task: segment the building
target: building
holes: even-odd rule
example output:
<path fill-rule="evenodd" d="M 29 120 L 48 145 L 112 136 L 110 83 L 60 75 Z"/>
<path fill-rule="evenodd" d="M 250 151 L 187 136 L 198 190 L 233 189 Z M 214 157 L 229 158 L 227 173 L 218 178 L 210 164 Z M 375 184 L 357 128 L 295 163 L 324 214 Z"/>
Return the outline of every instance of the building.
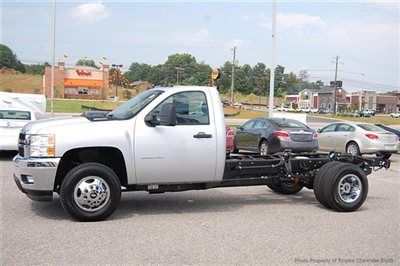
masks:
<path fill-rule="evenodd" d="M 98 69 L 93 67 L 83 66 L 65 66 L 65 62 L 59 62 L 54 68 L 54 85 L 55 97 L 74 99 L 106 99 L 109 95 L 109 65 L 104 65 Z M 48 65 L 45 69 L 45 73 L 43 77 L 43 89 L 46 97 L 51 97 L 51 67 Z"/>
<path fill-rule="evenodd" d="M 392 112 L 394 112 L 400 108 L 400 93 L 393 95 L 384 94 L 380 94 L 375 91 L 359 91 L 353 93 L 351 97 L 352 101 L 352 109 L 359 111 L 363 110 L 372 109 L 376 111 L 376 113 L 389 114 Z"/>
<path fill-rule="evenodd" d="M 304 109 L 315 108 L 329 110 L 333 110 L 334 106 L 334 90 L 335 90 L 333 86 L 324 86 L 319 89 L 304 89 L 300 91 L 298 95 L 285 95 L 285 101 L 289 102 L 291 107 L 295 103 L 297 103 L 299 109 Z M 342 112 L 349 109 L 351 101 L 351 96 L 347 95 L 346 91 L 341 88 L 337 88 L 337 111 Z"/>

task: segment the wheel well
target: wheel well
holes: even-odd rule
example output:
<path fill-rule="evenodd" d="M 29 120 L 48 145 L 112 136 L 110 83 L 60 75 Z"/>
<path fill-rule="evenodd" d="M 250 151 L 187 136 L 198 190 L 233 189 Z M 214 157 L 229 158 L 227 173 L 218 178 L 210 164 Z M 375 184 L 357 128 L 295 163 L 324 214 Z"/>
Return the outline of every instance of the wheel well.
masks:
<path fill-rule="evenodd" d="M 116 174 L 119 178 L 122 185 L 127 187 L 127 174 L 126 167 L 123 155 L 119 149 L 111 147 L 91 147 L 89 148 L 80 148 L 67 151 L 62 157 L 58 166 L 54 187 L 54 191 L 58 192 L 63 179 L 70 170 L 82 163 L 95 162 L 102 164 L 112 169 Z"/>

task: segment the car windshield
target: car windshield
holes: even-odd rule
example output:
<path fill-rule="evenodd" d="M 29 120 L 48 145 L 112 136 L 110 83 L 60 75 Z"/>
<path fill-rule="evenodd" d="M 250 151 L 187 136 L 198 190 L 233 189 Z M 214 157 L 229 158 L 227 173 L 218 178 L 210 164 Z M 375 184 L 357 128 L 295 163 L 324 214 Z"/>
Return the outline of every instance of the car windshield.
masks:
<path fill-rule="evenodd" d="M 385 130 L 375 125 L 371 124 L 360 124 L 356 125 L 363 129 L 367 131 L 381 131 L 379 132 L 385 131 Z"/>
<path fill-rule="evenodd" d="M 31 120 L 31 115 L 29 111 L 22 111 L 4 110 L 0 110 L 0 119 L 6 119 L 23 120 Z"/>
<path fill-rule="evenodd" d="M 298 121 L 289 119 L 276 119 L 278 120 L 274 120 L 274 121 L 279 127 L 284 128 L 309 128 L 306 125 Z"/>
<path fill-rule="evenodd" d="M 146 90 L 128 101 L 124 104 L 108 114 L 108 117 L 111 117 L 115 119 L 120 120 L 129 119 L 133 117 L 138 113 L 151 102 L 160 95 L 163 91 L 161 90 Z"/>

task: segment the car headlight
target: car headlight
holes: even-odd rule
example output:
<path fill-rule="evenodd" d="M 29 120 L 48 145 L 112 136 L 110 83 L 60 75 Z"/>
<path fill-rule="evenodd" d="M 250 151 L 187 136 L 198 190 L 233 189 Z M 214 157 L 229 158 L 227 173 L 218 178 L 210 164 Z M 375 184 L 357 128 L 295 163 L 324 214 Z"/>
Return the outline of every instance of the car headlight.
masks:
<path fill-rule="evenodd" d="M 29 156 L 32 157 L 54 157 L 55 153 L 55 139 L 54 135 L 49 135 L 40 134 L 36 135 L 30 135 L 29 138 Z"/>

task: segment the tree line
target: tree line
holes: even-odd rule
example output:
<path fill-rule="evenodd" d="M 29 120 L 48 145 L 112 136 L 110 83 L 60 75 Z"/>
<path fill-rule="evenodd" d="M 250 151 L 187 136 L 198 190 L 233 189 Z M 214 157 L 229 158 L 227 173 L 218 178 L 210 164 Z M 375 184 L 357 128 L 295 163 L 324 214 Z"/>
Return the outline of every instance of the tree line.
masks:
<path fill-rule="evenodd" d="M 125 78 L 131 82 L 140 80 L 149 82 L 156 85 L 165 86 L 169 86 L 178 84 L 185 85 L 193 85 L 206 86 L 209 82 L 211 70 L 211 66 L 203 62 L 197 62 L 194 56 L 187 54 L 173 54 L 168 57 L 167 61 L 163 64 L 152 66 L 147 64 L 135 62 L 130 65 L 129 70 L 124 73 Z M 252 93 L 256 95 L 264 96 L 269 94 L 270 78 L 270 69 L 263 63 L 258 63 L 253 66 L 246 64 L 239 66 L 235 66 L 235 91 L 246 95 Z M 285 73 L 285 68 L 279 64 L 275 69 L 275 93 L 277 97 L 283 96 L 285 94 L 296 94 L 303 89 L 317 89 L 324 85 L 323 81 L 311 82 L 308 81 L 309 76 L 306 70 L 300 71 L 298 77 L 294 72 Z M 225 93 L 230 91 L 231 87 L 232 63 L 227 60 L 220 68 L 222 73 L 221 78 L 217 80 L 217 84 L 221 92 Z"/>
<path fill-rule="evenodd" d="M 186 53 L 181 54 L 173 54 L 169 56 L 164 64 L 152 65 L 137 62 L 133 62 L 128 69 L 123 75 L 129 82 L 140 81 L 147 81 L 157 86 L 190 85 L 207 86 L 209 82 L 212 67 L 204 62 L 197 62 L 195 57 Z M 246 95 L 251 93 L 261 96 L 265 96 L 269 94 L 270 77 L 270 69 L 263 63 L 258 63 L 253 66 L 247 64 L 235 66 L 235 91 Z M 275 69 L 275 95 L 278 97 L 289 94 L 296 94 L 303 89 L 317 89 L 324 85 L 322 81 L 311 82 L 308 80 L 309 76 L 306 70 L 300 71 L 298 76 L 294 72 L 286 73 L 284 66 L 278 65 Z M 49 63 L 29 65 L 22 63 L 8 46 L 0 44 L 0 68 L 3 67 L 11 68 L 23 73 L 38 75 L 43 75 L 45 66 Z M 216 82 L 222 94 L 230 91 L 231 87 L 232 62 L 226 61 L 220 68 L 222 73 L 221 78 Z M 76 61 L 76 65 L 85 65 L 98 68 L 93 60 L 81 60 Z M 112 74 L 113 70 L 111 67 L 110 71 Z"/>

